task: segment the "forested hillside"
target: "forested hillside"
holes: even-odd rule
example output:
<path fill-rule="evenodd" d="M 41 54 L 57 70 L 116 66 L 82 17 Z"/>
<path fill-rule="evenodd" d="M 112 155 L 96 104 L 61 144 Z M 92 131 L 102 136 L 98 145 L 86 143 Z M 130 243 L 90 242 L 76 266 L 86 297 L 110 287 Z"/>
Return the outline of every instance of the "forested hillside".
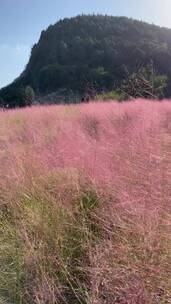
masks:
<path fill-rule="evenodd" d="M 54 25 L 49 26 L 47 30 L 42 31 L 39 41 L 32 47 L 30 59 L 23 73 L 11 84 L 0 91 L 1 103 L 7 104 L 11 107 L 23 105 L 21 101 L 25 88 L 31 87 L 37 96 L 44 95 L 63 89 L 84 95 L 87 89 L 93 88 L 97 92 L 115 90 L 120 87 L 122 80 L 133 73 L 141 66 L 146 67 L 152 62 L 158 74 L 167 76 L 168 82 L 164 92 L 164 97 L 170 97 L 171 93 L 171 30 L 124 17 L 117 17 L 98 15 L 83 15 L 69 19 L 65 19 L 58 22 Z"/>

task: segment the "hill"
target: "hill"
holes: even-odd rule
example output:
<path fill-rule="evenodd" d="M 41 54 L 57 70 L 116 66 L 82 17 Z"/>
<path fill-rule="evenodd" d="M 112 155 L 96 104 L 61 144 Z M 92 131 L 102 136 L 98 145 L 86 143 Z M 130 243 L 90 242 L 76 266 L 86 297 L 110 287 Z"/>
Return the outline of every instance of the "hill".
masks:
<path fill-rule="evenodd" d="M 21 89 L 31 85 L 37 96 L 49 94 L 58 91 L 64 91 L 82 95 L 89 89 L 92 88 L 97 92 L 102 91 L 110 91 L 119 87 L 122 80 L 129 74 L 133 73 L 140 66 L 145 66 L 152 62 L 159 74 L 168 76 L 168 85 L 163 94 L 168 98 L 171 94 L 171 30 L 124 17 L 118 17 L 98 15 L 84 15 L 62 20 L 42 31 L 39 41 L 32 47 L 30 59 L 23 73 L 11 84 L 0 91 L 0 95 L 3 100 L 11 106 L 19 105 L 19 100 L 21 100 Z"/>

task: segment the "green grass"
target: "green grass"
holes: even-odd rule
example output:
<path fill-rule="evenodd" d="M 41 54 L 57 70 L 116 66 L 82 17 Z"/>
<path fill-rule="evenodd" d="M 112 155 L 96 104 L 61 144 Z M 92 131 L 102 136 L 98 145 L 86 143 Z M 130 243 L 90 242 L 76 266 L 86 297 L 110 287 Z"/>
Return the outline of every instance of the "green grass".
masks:
<path fill-rule="evenodd" d="M 95 244 L 100 237 L 98 226 L 94 223 L 91 217 L 93 212 L 98 206 L 98 199 L 95 193 L 91 192 L 81 194 L 73 204 L 72 211 L 58 206 L 54 207 L 53 202 L 49 201 L 45 201 L 39 197 L 25 195 L 20 202 L 18 213 L 8 217 L 2 214 L 0 227 L 1 231 L 1 239 L 0 254 L 1 258 L 0 291 L 1 299 L 8 299 L 10 303 L 20 304 L 21 303 L 32 303 L 26 293 L 32 294 L 36 286 L 37 282 L 42 283 L 42 290 L 45 281 L 48 280 L 54 284 L 53 294 L 49 295 L 50 289 L 44 296 L 44 300 L 46 304 L 46 297 L 56 298 L 57 290 L 61 286 L 66 286 L 58 296 L 61 303 L 71 303 L 71 298 L 73 303 L 87 303 L 88 291 L 85 282 L 88 282 L 89 276 L 87 269 L 89 266 L 89 258 L 87 254 L 88 247 Z"/>

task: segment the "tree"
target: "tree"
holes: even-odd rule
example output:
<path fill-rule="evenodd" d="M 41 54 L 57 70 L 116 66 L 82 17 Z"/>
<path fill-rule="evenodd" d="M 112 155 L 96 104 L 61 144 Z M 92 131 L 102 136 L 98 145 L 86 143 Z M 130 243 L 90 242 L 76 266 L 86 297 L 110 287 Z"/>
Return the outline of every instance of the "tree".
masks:
<path fill-rule="evenodd" d="M 137 71 L 130 75 L 128 75 L 126 79 L 122 81 L 122 82 L 121 86 L 119 90 L 123 95 L 125 99 L 137 98 L 139 97 L 151 99 L 160 99 L 164 97 L 164 90 L 167 86 L 167 76 L 157 74 L 157 73 L 152 62 L 151 64 L 145 67 L 140 67 Z"/>
<path fill-rule="evenodd" d="M 0 97 L 0 108 L 4 108 L 4 102 L 3 98 Z"/>
<path fill-rule="evenodd" d="M 5 101 L 4 104 L 5 108 L 8 104 L 9 108 L 23 107 L 30 106 L 32 103 L 34 99 L 34 93 L 33 89 L 29 86 L 25 87 L 21 86 L 22 87 L 15 87 L 11 90 L 9 90 L 7 95 L 5 96 L 4 101 Z"/>
<path fill-rule="evenodd" d="M 25 89 L 23 98 L 24 98 L 25 107 L 26 106 L 31 106 L 35 98 L 35 94 L 33 88 L 31 86 L 27 86 Z"/>

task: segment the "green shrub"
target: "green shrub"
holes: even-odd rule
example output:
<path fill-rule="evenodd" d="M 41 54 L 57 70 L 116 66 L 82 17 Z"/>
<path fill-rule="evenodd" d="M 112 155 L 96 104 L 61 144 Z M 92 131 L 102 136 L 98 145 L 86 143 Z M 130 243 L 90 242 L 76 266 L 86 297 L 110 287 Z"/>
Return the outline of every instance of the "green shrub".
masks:
<path fill-rule="evenodd" d="M 96 100 L 103 100 L 103 101 L 107 100 L 111 100 L 122 101 L 123 97 L 122 99 L 122 94 L 116 91 L 109 91 L 111 92 L 106 92 L 101 94 L 97 94 L 96 96 Z"/>

